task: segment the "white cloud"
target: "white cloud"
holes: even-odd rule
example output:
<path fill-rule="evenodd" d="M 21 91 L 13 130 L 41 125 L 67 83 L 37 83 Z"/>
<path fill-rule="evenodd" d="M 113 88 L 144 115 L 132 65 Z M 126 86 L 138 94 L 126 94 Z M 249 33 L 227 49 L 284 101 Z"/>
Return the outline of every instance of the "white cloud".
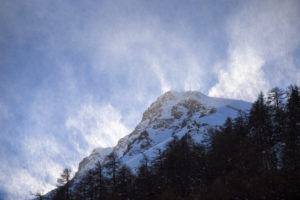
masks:
<path fill-rule="evenodd" d="M 161 87 L 161 91 L 164 93 L 170 90 L 171 88 L 167 82 L 165 78 L 165 76 L 161 69 L 161 68 L 158 63 L 154 60 L 151 64 L 151 69 L 152 69 L 159 80 Z"/>
<path fill-rule="evenodd" d="M 4 166 L 1 166 L 0 175 L 0 183 L 1 189 L 4 189 L 9 195 L 7 200 L 20 200 L 30 198 L 31 193 L 41 192 L 45 193 L 55 188 L 56 186 L 56 179 L 59 175 L 63 168 L 63 166 L 54 159 L 52 158 L 51 154 L 52 153 L 44 149 L 51 147 L 50 145 L 43 148 L 38 147 L 34 150 L 36 143 L 41 143 L 40 139 L 35 140 L 31 139 L 26 141 L 28 146 L 26 146 L 32 150 L 27 152 L 27 149 L 23 149 L 28 157 L 26 161 L 16 158 L 10 158 L 6 160 L 1 161 Z M 18 163 L 18 166 L 13 166 Z"/>
<path fill-rule="evenodd" d="M 260 57 L 256 55 L 254 51 L 250 48 L 246 49 L 247 52 L 237 50 L 231 53 L 231 58 L 229 62 L 229 68 L 226 70 L 220 70 L 219 75 L 219 80 L 217 84 L 210 90 L 209 95 L 214 96 L 233 98 L 238 98 L 247 100 L 255 98 L 262 88 L 268 88 L 269 86 L 264 77 L 264 74 L 261 68 L 264 62 Z"/>
<path fill-rule="evenodd" d="M 279 60 L 282 59 L 299 46 L 300 40 L 298 35 L 300 30 L 299 24 L 296 20 L 300 18 L 298 3 L 297 1 L 252 1 L 244 4 L 241 10 L 229 18 L 228 27 L 229 41 L 228 59 L 225 68 L 218 73 L 219 79 L 215 86 L 210 89 L 209 94 L 215 96 L 238 98 L 246 100 L 254 100 L 261 89 L 265 91 L 279 83 L 274 80 L 266 78 L 266 73 L 273 73 L 271 68 L 266 72 L 264 70 L 267 63 L 271 62 L 275 59 Z M 299 77 L 295 74 L 289 81 L 295 82 Z M 285 68 L 286 64 L 280 67 Z"/>
<path fill-rule="evenodd" d="M 122 116 L 120 112 L 110 104 L 104 105 L 100 105 L 92 103 L 82 105 L 77 109 L 73 108 L 73 112 L 70 112 L 70 116 L 66 118 L 65 124 L 66 132 L 70 136 L 63 136 L 60 140 L 56 135 L 52 133 L 53 130 L 58 131 L 63 131 L 57 129 L 49 128 L 51 121 L 51 112 L 43 106 L 42 102 L 47 103 L 40 93 L 31 107 L 30 124 L 31 128 L 25 127 L 24 136 L 20 142 L 23 155 L 22 160 L 15 160 L 18 158 L 10 158 L 7 162 L 3 160 L 0 172 L 0 187 L 10 194 L 9 198 L 16 200 L 23 199 L 30 196 L 30 192 L 47 192 L 56 187 L 56 181 L 62 171 L 66 167 L 70 167 L 75 174 L 79 161 L 91 153 L 92 149 L 99 147 L 103 147 L 114 146 L 120 138 L 128 134 L 130 130 L 124 125 Z M 13 165 L 19 165 L 10 168 L 13 159 Z"/>
<path fill-rule="evenodd" d="M 85 153 L 90 153 L 93 148 L 100 147 L 107 147 L 116 145 L 117 141 L 122 137 L 129 133 L 129 129 L 123 124 L 122 120 L 122 116 L 119 111 L 109 104 L 107 105 L 85 104 L 78 111 L 67 118 L 66 123 L 66 128 L 72 131 L 79 132 L 84 138 L 84 139 L 88 144 L 88 149 Z"/>
<path fill-rule="evenodd" d="M 41 173 L 37 176 L 35 176 L 26 169 L 22 168 L 18 168 L 20 169 L 15 169 L 10 171 L 10 176 L 7 175 L 9 174 L 2 174 L 0 171 L 0 182 L 6 183 L 1 186 L 10 194 L 10 195 L 7 200 L 22 200 L 27 197 L 29 198 L 31 194 L 38 192 L 40 192 L 44 193 L 50 190 L 55 188 L 56 187 L 49 182 L 51 181 L 45 182 L 43 179 L 46 172 L 48 174 L 52 172 L 48 170 L 44 170 L 44 172 L 42 175 Z M 49 169 L 49 167 L 53 164 L 51 163 L 46 163 L 43 165 L 47 165 L 47 167 L 43 169 Z M 33 196 L 30 197 L 33 198 Z M 42 167 L 44 166 L 39 166 Z"/>
<path fill-rule="evenodd" d="M 128 68 L 125 71 L 130 78 L 132 73 L 134 78 L 142 77 L 140 81 L 134 87 L 142 88 L 144 90 L 148 87 L 150 83 L 158 82 L 162 93 L 172 89 L 183 90 L 188 90 L 203 89 L 206 87 L 205 82 L 208 78 L 204 73 L 209 70 L 204 67 L 208 59 L 206 57 L 209 53 L 209 48 L 200 47 L 196 50 L 193 45 L 193 41 L 188 38 L 186 34 L 182 34 L 177 30 L 168 30 L 160 21 L 155 18 L 151 19 L 144 18 L 143 20 L 134 22 L 123 20 L 124 26 L 118 26 L 113 24 L 102 32 L 103 37 L 98 39 L 100 48 L 94 57 L 94 64 L 95 68 L 99 68 L 100 72 L 108 70 L 108 73 L 120 72 L 124 67 Z M 116 69 L 111 65 L 101 65 L 102 61 L 99 55 L 103 54 L 103 51 L 108 54 L 107 57 L 111 57 L 111 59 L 119 63 L 123 61 L 127 63 L 125 66 L 116 65 Z M 99 31 L 95 30 L 95 26 L 91 26 L 89 30 L 89 34 L 94 33 L 89 37 L 99 37 Z M 109 67 L 103 70 L 103 67 Z"/>
<path fill-rule="evenodd" d="M 188 60 L 190 61 L 187 63 L 189 66 L 187 69 L 187 73 L 185 77 L 184 84 L 184 89 L 185 91 L 194 90 L 200 90 L 205 88 L 205 81 L 207 77 L 205 77 L 205 73 L 206 71 L 204 67 L 200 65 L 202 63 L 198 62 L 191 54 L 191 56 Z"/>

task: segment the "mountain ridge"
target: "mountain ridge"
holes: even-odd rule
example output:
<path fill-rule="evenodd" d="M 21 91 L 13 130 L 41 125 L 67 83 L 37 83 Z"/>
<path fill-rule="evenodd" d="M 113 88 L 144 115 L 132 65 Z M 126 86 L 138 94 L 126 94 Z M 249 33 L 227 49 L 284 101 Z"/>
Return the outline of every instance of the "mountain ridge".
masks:
<path fill-rule="evenodd" d="M 171 140 L 173 136 L 181 137 L 187 133 L 191 134 L 195 141 L 200 142 L 204 142 L 205 136 L 208 132 L 210 128 L 216 128 L 224 123 L 227 117 L 235 118 L 239 112 L 248 110 L 252 104 L 250 103 L 239 100 L 228 99 L 212 97 L 207 96 L 200 92 L 196 91 L 190 91 L 182 92 L 170 91 L 163 94 L 156 99 L 143 114 L 142 119 L 130 134 L 120 139 L 115 147 L 95 150 L 91 154 L 91 155 L 83 159 L 80 163 L 75 177 L 82 176 L 90 169 L 92 169 L 97 161 L 105 162 L 105 156 L 112 152 L 117 153 L 122 162 L 127 165 L 135 171 L 144 155 L 148 156 L 151 159 L 157 149 L 163 150 L 166 143 Z"/>

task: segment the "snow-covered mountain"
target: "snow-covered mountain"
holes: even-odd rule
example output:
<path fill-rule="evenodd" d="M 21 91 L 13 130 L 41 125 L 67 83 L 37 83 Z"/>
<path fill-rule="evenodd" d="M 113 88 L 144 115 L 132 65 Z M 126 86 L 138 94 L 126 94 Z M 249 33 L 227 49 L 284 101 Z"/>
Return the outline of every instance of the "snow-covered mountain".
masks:
<path fill-rule="evenodd" d="M 172 140 L 173 136 L 180 138 L 188 132 L 196 142 L 204 142 L 209 129 L 221 126 L 225 121 L 227 117 L 235 118 L 239 111 L 245 111 L 250 109 L 251 103 L 237 100 L 209 97 L 199 92 L 195 91 L 181 92 L 169 91 L 158 98 L 143 114 L 142 120 L 130 134 L 119 140 L 118 144 L 112 148 L 99 148 L 94 150 L 91 155 L 85 158 L 80 162 L 78 171 L 75 177 L 81 177 L 90 169 L 92 169 L 97 161 L 105 162 L 105 157 L 113 151 L 117 153 L 123 163 L 135 170 L 139 165 L 142 158 L 145 154 L 150 159 L 154 156 L 157 149 L 163 150 L 168 142 Z"/>

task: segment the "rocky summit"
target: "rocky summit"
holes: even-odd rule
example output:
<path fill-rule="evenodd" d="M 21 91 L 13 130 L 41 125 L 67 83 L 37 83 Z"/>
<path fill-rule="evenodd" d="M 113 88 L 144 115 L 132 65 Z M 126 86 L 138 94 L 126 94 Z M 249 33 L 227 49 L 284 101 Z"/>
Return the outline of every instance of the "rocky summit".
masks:
<path fill-rule="evenodd" d="M 206 142 L 207 136 L 210 129 L 220 127 L 228 117 L 234 118 L 241 112 L 247 111 L 251 107 L 251 103 L 243 101 L 237 100 L 210 97 L 196 91 L 179 92 L 173 91 L 169 91 L 157 98 L 143 114 L 142 120 L 130 134 L 120 139 L 116 146 L 112 148 L 99 148 L 94 150 L 91 155 L 85 158 L 80 162 L 78 171 L 75 178 L 83 176 L 86 172 L 94 167 L 96 162 L 100 161 L 101 163 L 105 162 L 105 158 L 109 153 L 114 152 L 118 155 L 122 162 L 128 166 L 134 171 L 137 169 L 143 156 L 147 156 L 150 160 L 154 156 L 158 149 L 164 150 L 166 144 L 176 135 L 179 139 L 186 134 L 190 134 L 195 141 L 201 143 Z"/>

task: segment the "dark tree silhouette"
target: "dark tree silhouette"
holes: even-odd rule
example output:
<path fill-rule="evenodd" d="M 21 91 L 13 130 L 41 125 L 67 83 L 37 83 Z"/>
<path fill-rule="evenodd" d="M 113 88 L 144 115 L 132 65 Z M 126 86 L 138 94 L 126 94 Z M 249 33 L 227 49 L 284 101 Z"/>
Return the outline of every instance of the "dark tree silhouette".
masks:
<path fill-rule="evenodd" d="M 111 177 L 111 188 L 110 188 L 114 193 L 116 190 L 117 178 L 116 180 L 117 170 L 118 170 L 120 165 L 120 161 L 118 156 L 114 151 L 107 156 L 105 161 L 105 165 L 104 165 L 107 170 L 108 175 L 112 176 Z"/>

